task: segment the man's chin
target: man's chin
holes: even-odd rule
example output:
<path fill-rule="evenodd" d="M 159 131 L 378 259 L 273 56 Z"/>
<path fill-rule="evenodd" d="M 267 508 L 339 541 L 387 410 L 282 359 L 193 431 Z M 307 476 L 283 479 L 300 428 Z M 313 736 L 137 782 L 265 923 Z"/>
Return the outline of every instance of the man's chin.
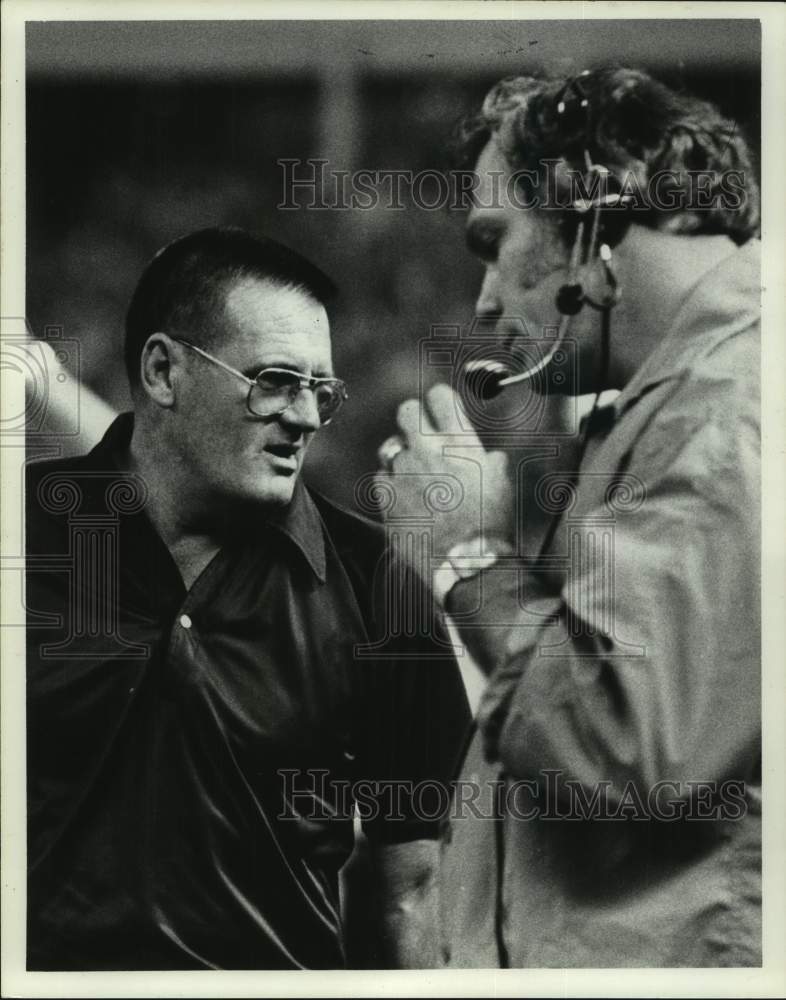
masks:
<path fill-rule="evenodd" d="M 292 501 L 297 478 L 296 474 L 291 476 L 274 476 L 262 483 L 255 483 L 249 484 L 242 494 L 242 501 L 246 504 L 270 507 L 285 507 Z"/>
<path fill-rule="evenodd" d="M 259 492 L 259 502 L 271 506 L 285 506 L 291 503 L 294 493 L 296 478 L 292 478 L 281 483 L 277 483 L 273 486 Z"/>

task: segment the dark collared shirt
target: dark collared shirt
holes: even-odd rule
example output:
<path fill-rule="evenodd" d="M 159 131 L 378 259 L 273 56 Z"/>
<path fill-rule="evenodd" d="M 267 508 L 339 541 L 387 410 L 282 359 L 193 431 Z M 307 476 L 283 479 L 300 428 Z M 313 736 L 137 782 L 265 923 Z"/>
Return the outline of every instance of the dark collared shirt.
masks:
<path fill-rule="evenodd" d="M 128 446 L 133 421 L 119 417 L 97 449 L 81 459 L 32 465 L 28 485 L 28 721 L 29 845 L 28 964 L 31 969 L 339 968 L 344 963 L 336 879 L 353 846 L 353 791 L 363 800 L 366 834 L 380 842 L 439 837 L 441 818 L 418 818 L 418 809 L 436 816 L 435 801 L 407 794 L 418 782 L 451 780 L 469 717 L 459 673 L 434 621 L 412 631 L 386 634 L 384 607 L 393 590 L 413 584 L 384 554 L 383 529 L 329 504 L 298 484 L 292 504 L 276 516 L 246 518 L 189 590 L 144 511 L 144 484 L 118 469 L 114 457 Z M 360 657 L 356 647 L 380 642 L 376 656 Z"/>

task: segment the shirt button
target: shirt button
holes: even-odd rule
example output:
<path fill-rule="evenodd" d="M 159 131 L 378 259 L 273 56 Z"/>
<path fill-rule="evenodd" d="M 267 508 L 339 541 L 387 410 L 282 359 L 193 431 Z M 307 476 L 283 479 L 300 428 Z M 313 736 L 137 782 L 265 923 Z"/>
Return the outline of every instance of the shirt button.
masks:
<path fill-rule="evenodd" d="M 179 621 L 182 627 L 186 629 L 190 629 L 192 625 L 192 620 L 189 615 L 184 614 L 180 617 Z"/>

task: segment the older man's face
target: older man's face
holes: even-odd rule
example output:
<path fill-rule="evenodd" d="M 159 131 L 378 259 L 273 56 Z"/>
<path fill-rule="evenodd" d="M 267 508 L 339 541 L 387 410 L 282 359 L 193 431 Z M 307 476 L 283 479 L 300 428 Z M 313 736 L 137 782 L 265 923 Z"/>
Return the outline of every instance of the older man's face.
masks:
<path fill-rule="evenodd" d="M 555 304 L 557 290 L 567 281 L 569 252 L 543 210 L 524 208 L 510 200 L 506 182 L 511 171 L 493 138 L 483 150 L 476 165 L 479 182 L 475 204 L 468 218 L 466 236 L 468 248 L 484 263 L 485 274 L 476 306 L 477 315 L 490 320 L 497 318 L 496 331 L 503 337 L 520 335 L 523 328 L 530 338 L 542 339 L 547 328 L 553 329 L 561 319 Z M 594 353 L 594 318 L 581 314 L 571 321 L 570 336 L 582 342 L 585 348 L 579 355 Z M 593 369 L 589 357 L 582 356 L 588 373 Z"/>
<path fill-rule="evenodd" d="M 183 377 L 180 381 L 176 417 L 179 461 L 187 462 L 191 479 L 209 502 L 243 501 L 277 505 L 289 503 L 309 444 L 321 422 L 313 393 L 305 388 L 282 414 L 264 418 L 253 415 L 247 408 L 248 385 L 204 358 L 183 348 Z M 300 290 L 276 287 L 268 282 L 247 279 L 233 286 L 227 295 L 225 328 L 220 339 L 209 348 L 209 352 L 251 379 L 265 367 L 283 368 L 315 376 L 333 376 L 328 318 L 322 305 Z"/>

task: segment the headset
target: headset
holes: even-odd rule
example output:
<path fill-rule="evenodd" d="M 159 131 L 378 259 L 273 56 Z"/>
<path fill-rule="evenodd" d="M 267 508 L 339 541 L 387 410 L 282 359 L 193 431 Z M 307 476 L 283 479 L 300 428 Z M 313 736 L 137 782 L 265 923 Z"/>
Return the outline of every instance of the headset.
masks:
<path fill-rule="evenodd" d="M 610 179 L 610 172 L 605 166 L 593 162 L 589 152 L 590 136 L 589 100 L 580 81 L 591 73 L 585 70 L 579 77 L 569 80 L 557 96 L 556 111 L 560 118 L 566 113 L 566 98 L 574 98 L 584 116 L 584 145 L 582 156 L 584 169 L 585 191 L 593 192 L 592 181 L 599 180 L 597 197 L 574 200 L 572 207 L 578 220 L 569 262 L 567 280 L 556 292 L 555 305 L 561 316 L 556 340 L 543 358 L 520 373 L 515 373 L 495 360 L 468 361 L 463 370 L 469 390 L 482 400 L 492 399 L 509 386 L 531 379 L 548 365 L 567 335 L 571 319 L 587 304 L 601 313 L 601 344 L 598 387 L 579 447 L 577 466 L 581 463 L 589 436 L 589 431 L 607 376 L 610 358 L 611 311 L 620 300 L 621 292 L 612 264 L 611 238 L 601 242 L 601 212 L 612 207 L 623 207 L 630 199 L 617 193 L 603 193 Z M 504 821 L 505 815 L 499 796 L 495 796 L 494 807 L 497 878 L 494 928 L 500 967 L 510 966 L 503 931 L 503 901 L 501 889 L 505 859 Z M 605 293 L 597 301 L 587 293 L 578 279 L 579 269 L 597 258 L 602 262 L 606 281 Z M 539 551 L 539 559 L 543 558 L 551 546 L 562 516 L 554 514 Z M 619 241 L 628 221 L 624 218 L 613 242 Z M 498 790 L 505 787 L 506 777 L 503 770 L 499 776 Z"/>
<path fill-rule="evenodd" d="M 498 361 L 485 359 L 469 361 L 462 369 L 469 388 L 478 399 L 491 400 L 509 386 L 531 379 L 548 365 L 567 335 L 571 319 L 580 312 L 585 303 L 601 313 L 601 370 L 599 383 L 602 388 L 608 368 L 610 351 L 610 325 L 611 311 L 620 300 L 621 293 L 612 264 L 612 253 L 609 241 L 600 242 L 601 216 L 604 209 L 625 207 L 631 197 L 608 191 L 611 174 L 605 166 L 593 162 L 589 152 L 590 138 L 590 102 L 580 81 L 591 74 L 586 70 L 568 81 L 556 97 L 556 111 L 559 118 L 565 115 L 569 98 L 577 101 L 584 118 L 584 140 L 583 157 L 585 191 L 594 192 L 593 180 L 598 184 L 596 197 L 575 199 L 570 207 L 577 213 L 578 221 L 568 267 L 568 280 L 556 291 L 555 304 L 561 318 L 557 334 L 553 344 L 542 359 L 518 374 Z M 578 280 L 579 269 L 597 258 L 602 262 L 607 285 L 605 293 L 599 300 L 591 298 Z"/>

